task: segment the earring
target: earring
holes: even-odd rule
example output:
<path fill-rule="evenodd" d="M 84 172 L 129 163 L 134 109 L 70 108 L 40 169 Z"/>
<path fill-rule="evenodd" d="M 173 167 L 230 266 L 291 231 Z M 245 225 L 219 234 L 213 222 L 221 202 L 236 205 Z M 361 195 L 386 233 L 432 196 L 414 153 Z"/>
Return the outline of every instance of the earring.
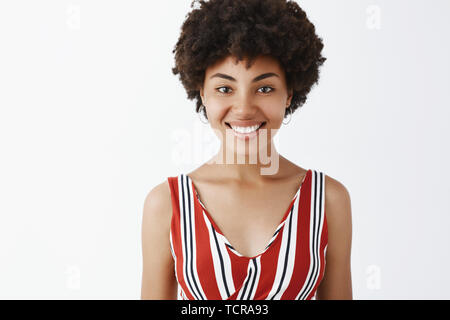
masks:
<path fill-rule="evenodd" d="M 284 126 L 285 125 L 289 124 L 292 118 L 292 111 L 291 113 L 290 108 L 287 108 L 286 111 L 287 112 L 289 113 L 289 120 L 290 121 L 286 122 L 283 121 Z"/>
<path fill-rule="evenodd" d="M 202 104 L 199 109 L 198 116 L 201 122 L 205 124 L 208 124 L 209 122 L 205 115 L 206 113 L 206 107 Z M 203 116 L 206 120 L 206 122 L 202 120 L 201 114 L 203 114 Z"/>

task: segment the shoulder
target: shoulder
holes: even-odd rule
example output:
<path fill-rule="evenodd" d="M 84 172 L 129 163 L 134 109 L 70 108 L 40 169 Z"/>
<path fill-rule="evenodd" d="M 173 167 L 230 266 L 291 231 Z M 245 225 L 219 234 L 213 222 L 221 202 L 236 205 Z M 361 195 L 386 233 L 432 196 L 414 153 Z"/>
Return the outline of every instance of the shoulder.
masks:
<path fill-rule="evenodd" d="M 164 231 L 168 231 L 170 227 L 170 222 L 172 214 L 171 194 L 169 184 L 167 180 L 157 185 L 150 190 L 146 196 L 144 201 L 143 216 L 143 228 L 147 228 L 151 229 L 160 228 Z"/>
<path fill-rule="evenodd" d="M 170 235 L 171 203 L 170 189 L 168 181 L 164 181 L 151 189 L 145 197 L 143 214 L 141 243 L 142 251 L 142 274 L 141 299 L 176 299 L 176 278 L 173 272 L 174 262 L 170 247 Z"/>
<path fill-rule="evenodd" d="M 326 200 L 327 202 L 339 205 L 345 204 L 346 202 L 350 202 L 350 194 L 348 190 L 342 183 L 335 179 L 325 174 L 325 194 Z"/>
<path fill-rule="evenodd" d="M 325 174 L 325 211 L 329 229 L 337 228 L 343 231 L 342 229 L 351 230 L 351 203 L 350 194 L 346 186 L 339 181 Z"/>
<path fill-rule="evenodd" d="M 339 181 L 329 176 L 325 175 L 325 212 L 327 224 L 327 247 L 325 255 L 326 263 L 324 277 L 318 289 L 318 297 L 320 300 L 327 299 L 352 299 L 351 264 L 352 228 L 350 194 L 347 188 Z"/>

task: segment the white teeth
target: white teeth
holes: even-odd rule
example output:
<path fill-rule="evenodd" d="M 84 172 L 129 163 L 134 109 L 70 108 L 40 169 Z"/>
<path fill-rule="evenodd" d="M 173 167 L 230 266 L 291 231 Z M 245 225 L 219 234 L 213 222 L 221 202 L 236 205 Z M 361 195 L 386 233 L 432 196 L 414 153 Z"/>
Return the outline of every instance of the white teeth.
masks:
<path fill-rule="evenodd" d="M 231 126 L 233 130 L 239 133 L 244 133 L 244 134 L 253 132 L 257 130 L 260 126 L 261 125 L 254 125 L 256 126 L 246 127 Z"/>

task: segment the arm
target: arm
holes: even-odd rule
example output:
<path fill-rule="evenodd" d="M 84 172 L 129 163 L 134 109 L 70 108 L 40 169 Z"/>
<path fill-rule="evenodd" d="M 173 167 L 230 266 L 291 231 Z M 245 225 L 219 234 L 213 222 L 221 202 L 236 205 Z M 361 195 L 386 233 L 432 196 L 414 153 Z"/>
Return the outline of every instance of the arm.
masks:
<path fill-rule="evenodd" d="M 336 180 L 326 176 L 325 183 L 326 196 L 325 203 L 328 232 L 328 245 L 326 255 L 326 263 L 324 276 L 317 290 L 317 299 L 322 300 L 331 299 L 336 300 L 353 299 L 352 294 L 351 269 L 351 250 L 352 232 L 351 209 L 351 202 L 349 192 L 341 183 Z"/>
<path fill-rule="evenodd" d="M 174 262 L 171 254 L 169 234 L 170 230 L 170 222 L 172 214 L 170 191 L 167 180 L 151 190 L 145 199 L 144 204 L 142 226 L 142 247 L 143 263 L 141 295 L 141 299 L 162 300 L 177 299 L 177 285 L 174 270 Z"/>

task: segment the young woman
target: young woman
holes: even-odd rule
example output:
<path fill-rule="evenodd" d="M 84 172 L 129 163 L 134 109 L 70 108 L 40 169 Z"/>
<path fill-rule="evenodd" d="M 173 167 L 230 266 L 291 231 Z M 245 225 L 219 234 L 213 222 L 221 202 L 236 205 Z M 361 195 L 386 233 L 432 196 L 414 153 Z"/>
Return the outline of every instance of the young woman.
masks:
<path fill-rule="evenodd" d="M 295 110 L 303 105 L 311 88 L 319 80 L 319 68 L 326 60 L 321 54 L 323 44 L 305 13 L 295 2 L 283 0 L 212 0 L 199 2 L 200 6 L 189 13 L 174 51 L 176 60 L 175 74 L 179 74 L 189 98 L 197 101 L 197 112 L 201 112 L 221 141 L 220 153 L 192 172 L 171 177 L 151 190 L 145 200 L 142 229 L 143 267 L 141 299 L 352 299 L 350 258 L 351 254 L 351 208 L 349 192 L 341 183 L 319 171 L 300 167 L 278 153 L 272 139 L 286 118 L 290 118 Z"/>

